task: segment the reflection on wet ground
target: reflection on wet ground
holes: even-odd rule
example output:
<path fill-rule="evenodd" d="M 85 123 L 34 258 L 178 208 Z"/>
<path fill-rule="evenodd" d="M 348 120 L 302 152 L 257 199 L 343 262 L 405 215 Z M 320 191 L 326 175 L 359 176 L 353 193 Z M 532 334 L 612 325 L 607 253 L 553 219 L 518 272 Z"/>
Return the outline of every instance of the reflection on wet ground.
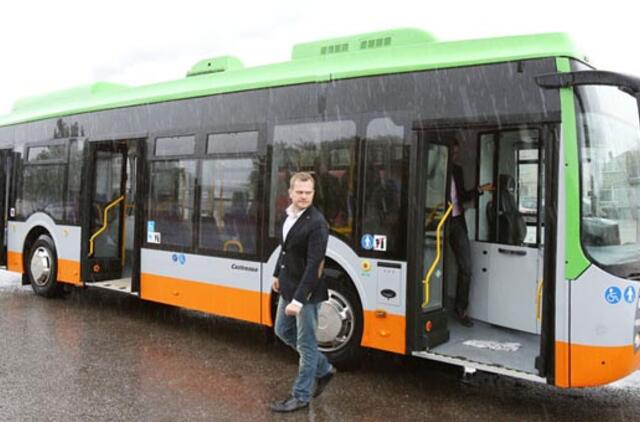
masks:
<path fill-rule="evenodd" d="M 48 300 L 34 296 L 29 287 L 20 287 L 18 277 L 0 272 L 0 420 L 60 420 L 71 421 L 116 420 L 189 420 L 347 420 L 366 421 L 389 420 L 640 420 L 640 378 L 635 375 L 616 385 L 597 389 L 567 390 L 479 373 L 463 383 L 458 369 L 446 365 L 374 352 L 367 353 L 359 370 L 341 373 L 309 410 L 291 415 L 274 415 L 267 409 L 270 402 L 287 394 L 297 368 L 296 355 L 283 346 L 268 342 L 261 327 L 141 301 L 117 293 L 95 290 L 76 290 L 63 299 Z"/>

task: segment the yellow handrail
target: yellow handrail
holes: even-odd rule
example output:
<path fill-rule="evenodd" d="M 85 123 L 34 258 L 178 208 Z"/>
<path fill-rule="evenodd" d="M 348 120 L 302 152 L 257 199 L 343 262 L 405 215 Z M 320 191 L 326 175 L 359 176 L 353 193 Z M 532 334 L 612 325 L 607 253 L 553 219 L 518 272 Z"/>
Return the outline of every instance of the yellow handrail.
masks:
<path fill-rule="evenodd" d="M 89 257 L 92 257 L 94 252 L 94 241 L 99 235 L 105 231 L 108 226 L 108 222 L 107 218 L 108 216 L 108 212 L 114 207 L 125 199 L 125 195 L 123 195 L 113 201 L 105 207 L 103 214 L 103 224 L 101 228 L 97 232 L 92 235 L 90 239 L 89 252 Z"/>
<path fill-rule="evenodd" d="M 539 322 L 541 319 L 541 312 L 542 300 L 541 296 L 542 296 L 544 282 L 542 278 L 538 285 L 536 297 L 536 318 Z"/>
<path fill-rule="evenodd" d="M 453 209 L 453 204 L 450 202 L 447 210 L 438 224 L 436 232 L 436 256 L 432 264 L 423 281 L 424 291 L 424 301 L 422 305 L 423 308 L 427 306 L 430 300 L 429 290 L 431 277 L 441 257 L 441 234 L 442 228 L 451 213 Z"/>
<path fill-rule="evenodd" d="M 234 245 L 238 248 L 238 252 L 243 253 L 244 251 L 244 249 L 242 244 L 240 241 L 233 239 L 229 239 L 231 240 L 227 240 L 223 245 L 223 250 L 226 252 L 228 250 L 228 246 L 233 245 Z"/>

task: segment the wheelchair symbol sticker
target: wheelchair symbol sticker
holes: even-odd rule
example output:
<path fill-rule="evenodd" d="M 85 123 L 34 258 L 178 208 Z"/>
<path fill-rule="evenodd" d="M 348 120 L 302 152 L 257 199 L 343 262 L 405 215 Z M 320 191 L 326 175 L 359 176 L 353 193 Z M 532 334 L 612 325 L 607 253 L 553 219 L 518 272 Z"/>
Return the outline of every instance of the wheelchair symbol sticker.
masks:
<path fill-rule="evenodd" d="M 615 304 L 619 303 L 622 298 L 622 293 L 621 289 L 615 286 L 609 286 L 605 291 L 604 297 L 606 301 L 610 304 Z"/>

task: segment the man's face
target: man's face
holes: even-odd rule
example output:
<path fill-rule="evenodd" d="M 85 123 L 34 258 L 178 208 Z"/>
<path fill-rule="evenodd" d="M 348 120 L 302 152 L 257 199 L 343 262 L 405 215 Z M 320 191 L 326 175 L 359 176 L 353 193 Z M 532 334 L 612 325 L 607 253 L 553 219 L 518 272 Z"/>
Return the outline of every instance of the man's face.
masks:
<path fill-rule="evenodd" d="M 289 193 L 292 203 L 295 209 L 299 210 L 304 209 L 308 207 L 312 204 L 314 195 L 314 184 L 312 180 L 304 181 L 296 180 L 292 188 L 290 188 Z"/>

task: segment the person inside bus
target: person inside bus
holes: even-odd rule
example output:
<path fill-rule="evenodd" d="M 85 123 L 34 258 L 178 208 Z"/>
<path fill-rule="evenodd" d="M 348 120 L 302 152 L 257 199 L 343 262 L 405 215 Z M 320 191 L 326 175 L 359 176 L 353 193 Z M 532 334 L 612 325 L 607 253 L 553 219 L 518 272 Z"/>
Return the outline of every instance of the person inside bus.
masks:
<path fill-rule="evenodd" d="M 464 214 L 465 210 L 463 203 L 474 200 L 486 191 L 493 190 L 493 185 L 489 183 L 474 187 L 468 190 L 465 189 L 463 168 L 459 163 L 459 153 L 460 145 L 457 139 L 452 142 L 452 159 L 453 165 L 450 189 L 450 198 L 453 208 L 449 225 L 449 242 L 455 256 L 458 269 L 454 310 L 454 317 L 464 326 L 469 327 L 473 325 L 467 313 L 472 270 L 469 238 Z"/>
<path fill-rule="evenodd" d="M 318 156 L 315 161 L 315 179 L 317 184 L 316 189 L 316 198 L 315 202 L 316 206 L 322 210 L 325 217 L 332 228 L 338 228 L 346 225 L 346 214 L 348 191 L 345 174 L 339 170 L 330 171 L 327 161 L 330 158 Z"/>
<path fill-rule="evenodd" d="M 318 324 L 318 313 L 322 302 L 328 299 L 328 291 L 323 275 L 324 261 L 328 242 L 329 230 L 327 222 L 321 212 L 313 206 L 315 182 L 310 173 L 300 172 L 291 176 L 289 192 L 291 204 L 287 209 L 285 217 L 278 226 L 277 232 L 281 249 L 273 274 L 272 289 L 280 295 L 275 322 L 275 333 L 286 344 L 295 349 L 300 355 L 298 375 L 294 383 L 291 394 L 287 398 L 273 402 L 270 408 L 275 412 L 290 412 L 307 408 L 311 399 L 318 396 L 334 376 L 335 370 L 326 357 L 319 351 L 316 336 Z"/>

